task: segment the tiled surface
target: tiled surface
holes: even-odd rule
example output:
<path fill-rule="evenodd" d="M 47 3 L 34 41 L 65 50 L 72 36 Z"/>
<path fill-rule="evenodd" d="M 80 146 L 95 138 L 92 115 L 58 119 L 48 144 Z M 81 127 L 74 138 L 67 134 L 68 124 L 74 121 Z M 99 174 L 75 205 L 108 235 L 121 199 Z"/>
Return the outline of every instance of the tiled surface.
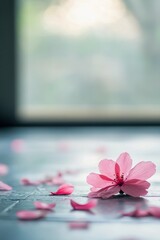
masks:
<path fill-rule="evenodd" d="M 25 239 L 58 239 L 115 239 L 123 240 L 144 239 L 159 239 L 159 228 L 160 220 L 151 218 L 151 217 L 140 219 L 125 217 L 122 218 L 120 214 L 122 210 L 128 211 L 134 209 L 136 202 L 143 206 L 154 205 L 160 206 L 160 186 L 159 182 L 160 178 L 160 128 L 78 128 L 38 129 L 27 128 L 23 129 L 13 129 L 0 131 L 0 161 L 9 165 L 10 171 L 8 175 L 0 179 L 13 186 L 13 191 L 9 192 L 0 192 L 0 239 Z M 106 158 L 111 158 L 115 159 L 122 151 L 128 151 L 134 160 L 134 164 L 142 160 L 151 160 L 157 164 L 157 174 L 151 179 L 152 185 L 146 198 L 115 197 L 107 200 L 99 200 L 97 207 L 90 212 L 76 211 L 72 211 L 70 204 L 71 198 L 81 202 L 87 201 L 87 195 L 89 188 L 85 181 L 86 177 L 89 172 L 96 171 L 99 160 Z M 67 170 L 76 170 L 77 172 L 73 174 L 65 174 L 64 179 L 75 186 L 75 192 L 70 196 L 49 196 L 50 191 L 56 190 L 56 187 L 43 185 L 37 187 L 20 185 L 20 179 L 26 177 L 33 179 L 39 179 L 48 175 L 53 175 L 58 171 L 65 171 Z M 48 202 L 56 202 L 56 207 L 54 211 L 48 214 L 46 218 L 38 221 L 24 222 L 17 220 L 15 215 L 16 211 L 25 209 L 29 210 L 33 209 L 33 202 L 37 200 Z M 71 230 L 69 227 L 69 221 L 86 221 L 90 223 L 88 229 L 84 230 Z"/>

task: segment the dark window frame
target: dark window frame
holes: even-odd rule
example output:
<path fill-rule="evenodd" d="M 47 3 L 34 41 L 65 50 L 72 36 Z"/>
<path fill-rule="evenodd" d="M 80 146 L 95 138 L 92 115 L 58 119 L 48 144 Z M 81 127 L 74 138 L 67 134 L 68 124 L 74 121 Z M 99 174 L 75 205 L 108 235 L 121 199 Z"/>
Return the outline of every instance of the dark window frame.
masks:
<path fill-rule="evenodd" d="M 31 122 L 25 121 L 19 121 L 16 117 L 16 67 L 16 8 L 16 0 L 2 0 L 0 10 L 0 126 L 45 126 L 143 126 L 160 125 L 160 119 L 150 120 L 152 119 L 132 120 L 122 120 L 118 119 L 108 120 L 107 119 L 103 120 L 98 120 L 90 119 L 86 121 L 67 121 L 61 119 L 60 121 L 49 120 L 48 122 L 36 121 L 29 121 Z"/>
<path fill-rule="evenodd" d="M 15 1 L 13 0 L 2 0 L 0 6 L 0 123 L 3 125 L 7 125 L 15 123 L 16 98 L 15 77 L 15 38 Z"/>

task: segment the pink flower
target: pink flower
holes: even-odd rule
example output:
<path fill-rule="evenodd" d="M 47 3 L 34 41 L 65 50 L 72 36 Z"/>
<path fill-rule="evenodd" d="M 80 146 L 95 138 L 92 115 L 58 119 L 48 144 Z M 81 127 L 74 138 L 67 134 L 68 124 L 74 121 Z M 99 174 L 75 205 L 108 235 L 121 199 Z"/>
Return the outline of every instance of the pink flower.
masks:
<path fill-rule="evenodd" d="M 125 193 L 128 195 L 135 197 L 143 196 L 147 194 L 147 190 L 151 184 L 145 180 L 149 179 L 156 171 L 156 165 L 149 161 L 147 162 L 139 162 L 136 166 L 132 168 L 132 160 L 128 153 L 123 153 L 117 158 L 116 162 L 112 160 L 101 160 L 99 164 L 99 168 L 100 174 L 92 173 L 88 174 L 87 180 L 88 184 L 92 185 L 91 192 L 89 193 L 89 197 L 109 198 L 115 194 L 119 193 L 121 194 Z"/>

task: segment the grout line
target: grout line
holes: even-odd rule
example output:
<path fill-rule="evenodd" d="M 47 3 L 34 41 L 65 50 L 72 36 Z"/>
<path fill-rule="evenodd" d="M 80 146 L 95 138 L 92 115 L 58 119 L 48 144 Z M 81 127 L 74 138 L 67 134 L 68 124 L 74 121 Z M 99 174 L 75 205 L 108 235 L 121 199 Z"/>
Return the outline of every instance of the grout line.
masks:
<path fill-rule="evenodd" d="M 0 214 L 5 214 L 6 213 L 19 203 L 21 201 L 17 201 L 13 203 L 2 211 Z"/>

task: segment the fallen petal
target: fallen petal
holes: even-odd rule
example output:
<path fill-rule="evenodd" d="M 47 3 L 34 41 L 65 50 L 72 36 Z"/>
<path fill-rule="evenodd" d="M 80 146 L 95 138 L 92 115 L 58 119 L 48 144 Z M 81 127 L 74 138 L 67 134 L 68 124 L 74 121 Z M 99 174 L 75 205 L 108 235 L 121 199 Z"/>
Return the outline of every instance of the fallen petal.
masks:
<path fill-rule="evenodd" d="M 134 209 L 136 210 L 130 211 L 132 212 L 122 213 L 123 216 L 136 217 L 138 218 L 143 217 L 149 216 L 149 214 L 148 210 Z"/>
<path fill-rule="evenodd" d="M 0 182 L 0 190 L 5 191 L 13 190 L 12 189 L 12 187 L 6 184 L 1 181 Z"/>
<path fill-rule="evenodd" d="M 33 203 L 35 204 L 34 205 L 36 209 L 45 210 L 51 210 L 57 205 L 54 203 L 50 203 L 50 204 L 42 202 L 37 201 Z"/>
<path fill-rule="evenodd" d="M 29 186 L 34 186 L 42 184 L 41 183 L 41 181 L 32 181 L 26 178 L 22 178 L 24 179 L 20 179 L 22 180 L 20 181 L 22 185 Z"/>
<path fill-rule="evenodd" d="M 51 192 L 51 195 L 70 195 L 74 190 L 74 186 L 70 184 L 64 184 L 60 186 L 56 192 Z"/>
<path fill-rule="evenodd" d="M 20 139 L 14 139 L 11 143 L 11 148 L 14 152 L 19 153 L 24 151 L 25 149 L 25 144 L 24 140 Z"/>
<path fill-rule="evenodd" d="M 107 150 L 106 146 L 100 146 L 96 148 L 96 152 L 99 153 L 103 154 L 107 152 Z"/>
<path fill-rule="evenodd" d="M 65 181 L 64 180 L 62 177 L 57 176 L 52 179 L 52 184 L 55 185 L 60 185 L 64 184 Z"/>
<path fill-rule="evenodd" d="M 97 204 L 97 200 L 93 199 L 88 201 L 88 202 L 84 204 L 80 204 L 71 199 L 70 202 L 70 203 L 74 210 L 90 210 L 96 206 Z"/>
<path fill-rule="evenodd" d="M 87 222 L 70 222 L 69 225 L 70 229 L 87 229 L 89 227 L 89 223 Z"/>
<path fill-rule="evenodd" d="M 24 211 L 20 211 L 16 213 L 16 216 L 21 220 L 36 220 L 42 218 L 46 216 L 47 212 L 43 211 L 40 211 L 36 210 L 32 211 L 22 210 Z"/>
<path fill-rule="evenodd" d="M 156 217 L 156 218 L 160 218 L 160 207 L 154 206 L 149 207 L 149 211 L 148 209 L 150 215 Z"/>
<path fill-rule="evenodd" d="M 8 169 L 7 165 L 3 164 L 0 164 L 0 175 L 3 176 L 1 175 L 6 175 L 8 173 Z"/>
<path fill-rule="evenodd" d="M 65 174 L 72 175 L 79 173 L 81 171 L 78 169 L 74 170 L 67 170 L 63 173 Z"/>

